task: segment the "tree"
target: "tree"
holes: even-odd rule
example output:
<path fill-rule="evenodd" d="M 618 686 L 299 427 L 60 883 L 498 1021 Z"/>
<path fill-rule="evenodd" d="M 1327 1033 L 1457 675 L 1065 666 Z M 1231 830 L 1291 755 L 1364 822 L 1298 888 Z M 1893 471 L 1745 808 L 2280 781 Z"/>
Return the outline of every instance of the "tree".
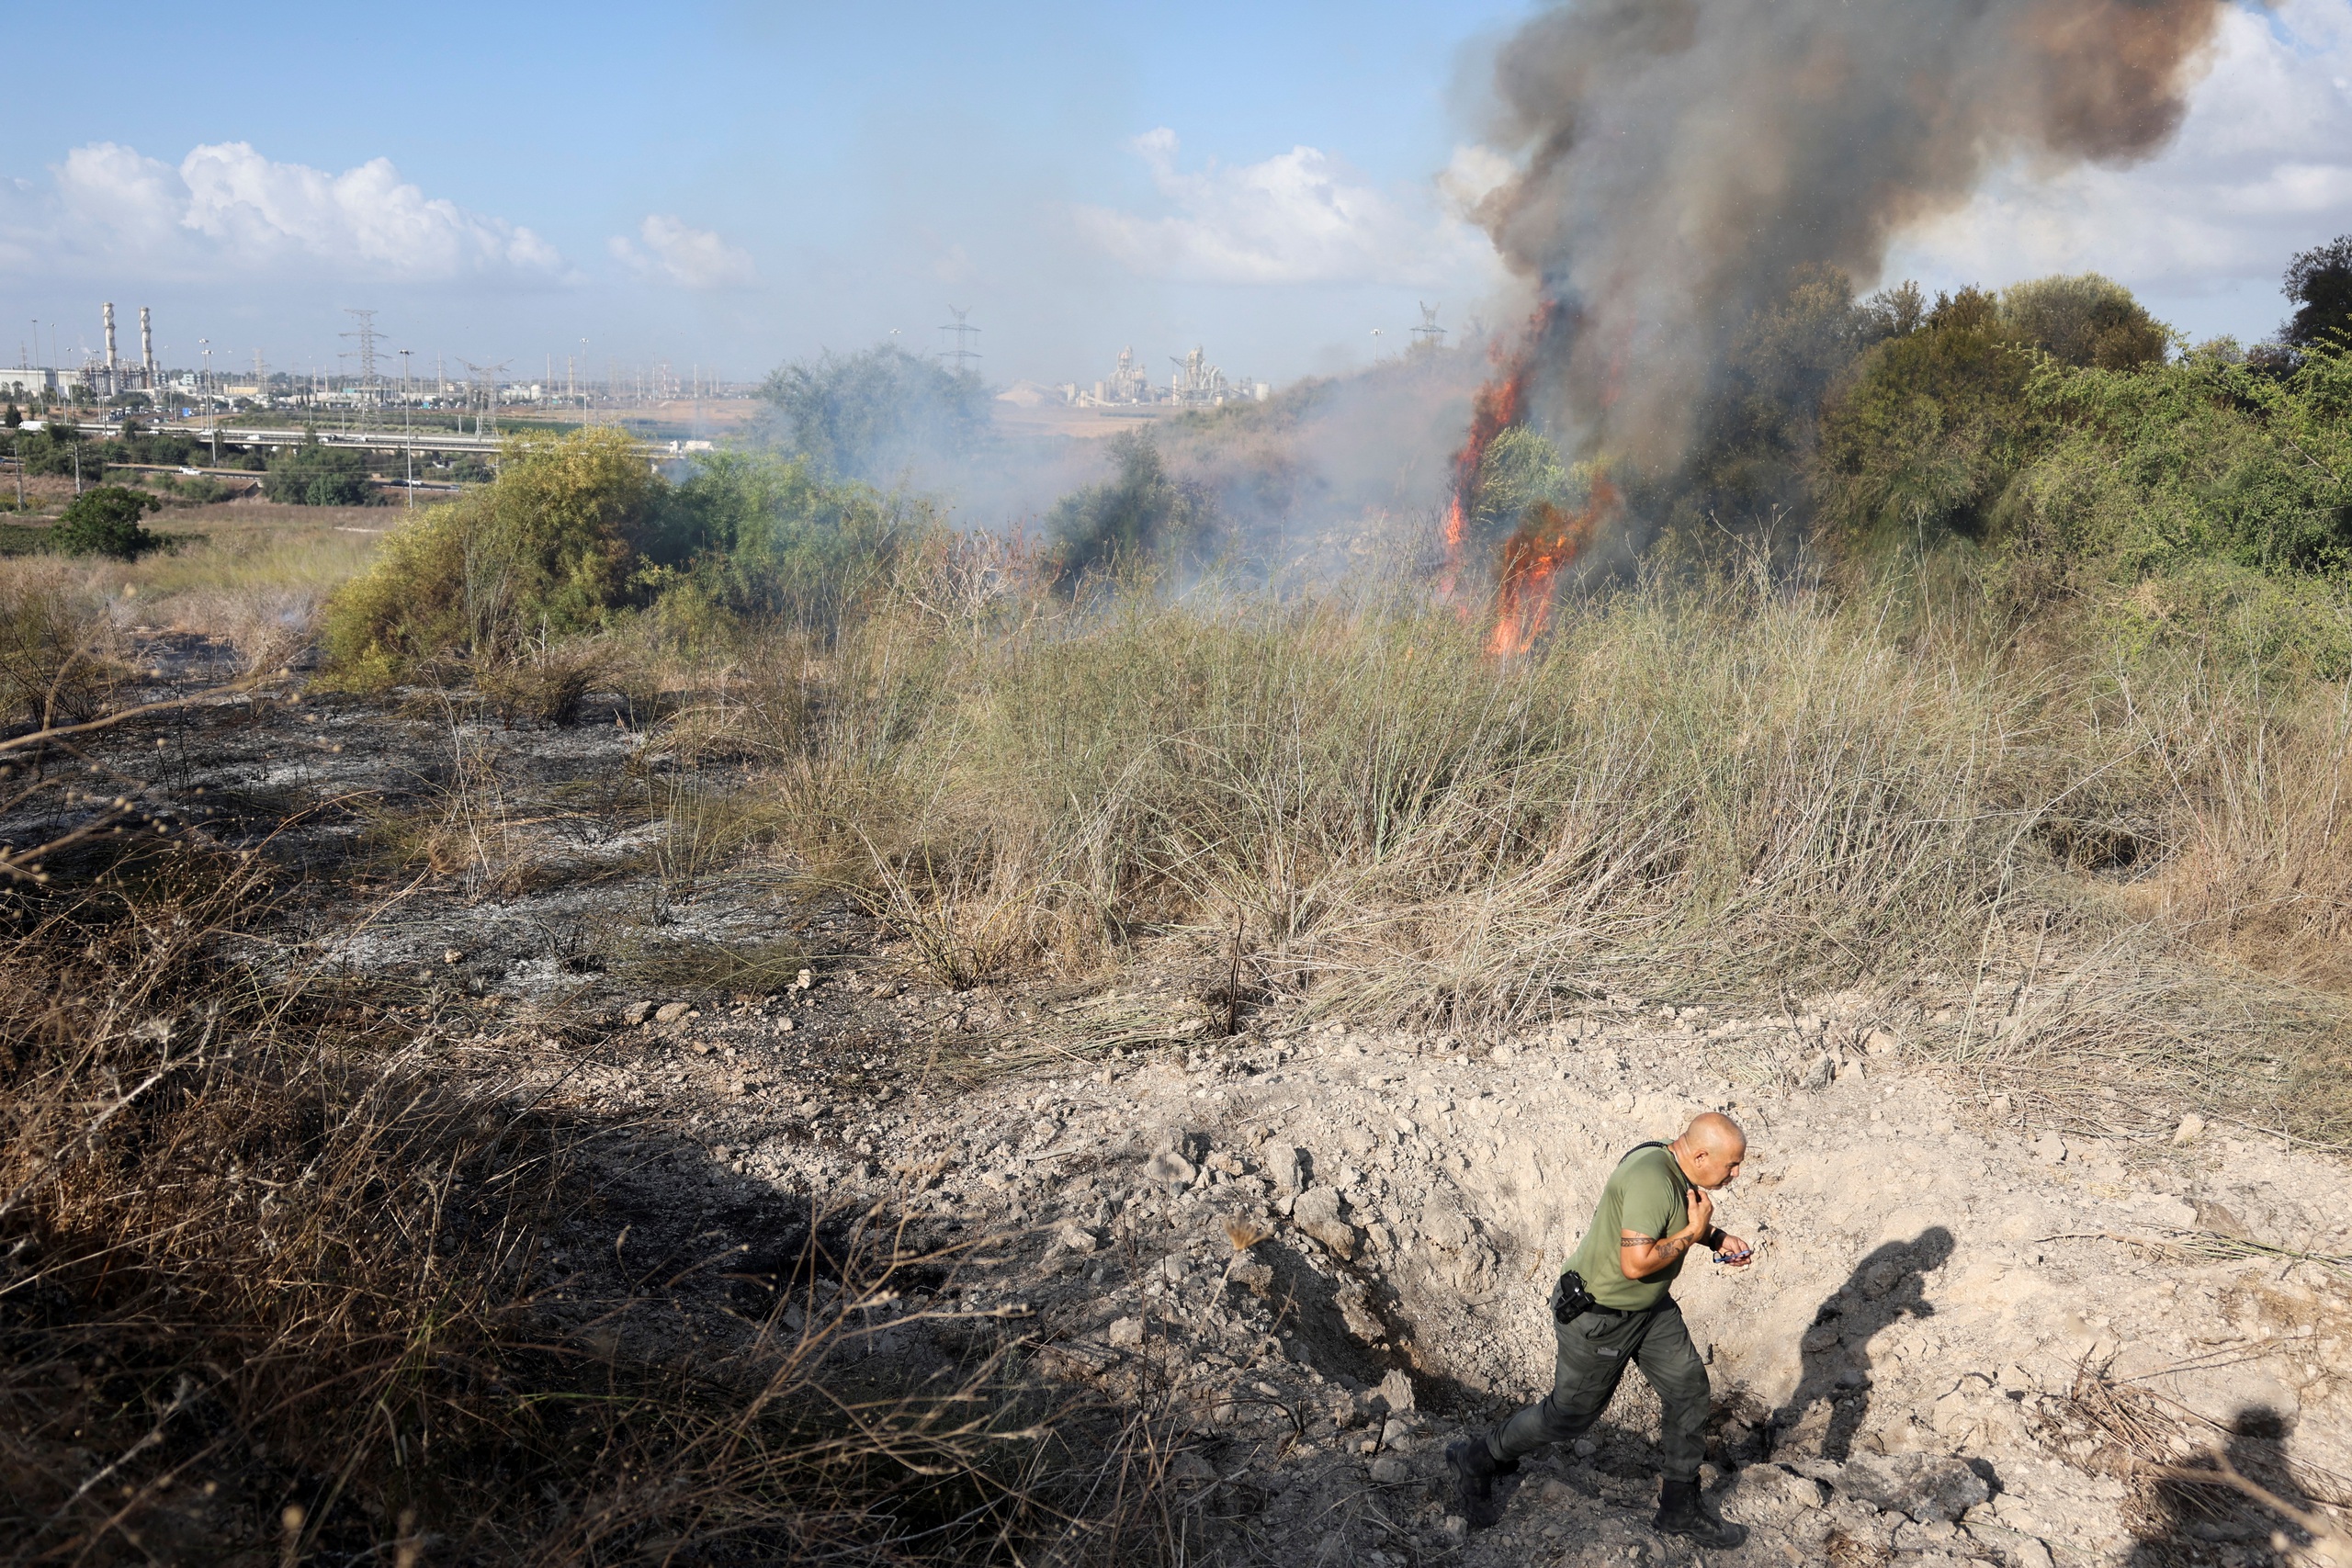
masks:
<path fill-rule="evenodd" d="M 2056 276 L 2012 286 L 2000 294 L 2001 321 L 2018 336 L 2069 366 L 2115 370 L 2133 369 L 2163 360 L 2170 335 L 2122 285 L 2096 273 L 2071 276 Z"/>
<path fill-rule="evenodd" d="M 1918 331 L 1881 343 L 1824 411 L 1815 490 L 1830 529 L 1851 539 L 1891 530 L 1909 539 L 1929 530 L 1980 534 L 2007 484 L 2038 448 L 2038 417 L 2026 394 L 2034 360 L 2027 340 L 2003 316 L 1998 299 L 1981 289 L 1964 288 L 1955 295 L 1940 295 Z"/>
<path fill-rule="evenodd" d="M 922 457 L 961 457 L 977 447 L 989 421 L 986 389 L 975 373 L 950 371 L 894 345 L 883 345 L 855 355 L 823 355 L 816 361 L 797 363 L 772 373 L 759 394 L 775 409 L 787 447 L 809 459 L 822 476 L 888 484 Z"/>
<path fill-rule="evenodd" d="M 13 430 L 17 428 L 22 424 L 24 416 L 12 400 L 6 405 L 5 416 L 0 416 L 0 423 L 5 423 L 5 427 Z"/>
<path fill-rule="evenodd" d="M 1213 533 L 1216 512 L 1207 495 L 1197 486 L 1172 478 L 1166 472 L 1159 449 L 1148 431 L 1129 431 L 1113 438 L 1108 449 L 1119 467 L 1114 479 L 1073 492 L 1057 502 L 1046 521 L 1053 537 L 1052 558 L 1058 575 L 1067 576 L 1163 554 L 1184 558 L 1197 556 Z"/>
<path fill-rule="evenodd" d="M 299 446 L 282 449 L 270 462 L 263 482 L 268 500 L 295 505 L 349 506 L 372 504 L 377 498 L 364 453 L 322 446 L 311 431 Z"/>
<path fill-rule="evenodd" d="M 2294 256 L 2285 274 L 2284 291 L 2299 307 L 2280 332 L 2281 340 L 2295 349 L 2306 349 L 2338 340 L 2339 333 L 2352 344 L 2352 233 Z"/>
<path fill-rule="evenodd" d="M 140 520 L 147 511 L 161 509 L 160 500 L 122 486 L 99 486 L 74 499 L 49 531 L 46 540 L 52 552 L 71 556 L 103 556 L 127 561 L 163 546 L 166 540 L 141 528 Z"/>

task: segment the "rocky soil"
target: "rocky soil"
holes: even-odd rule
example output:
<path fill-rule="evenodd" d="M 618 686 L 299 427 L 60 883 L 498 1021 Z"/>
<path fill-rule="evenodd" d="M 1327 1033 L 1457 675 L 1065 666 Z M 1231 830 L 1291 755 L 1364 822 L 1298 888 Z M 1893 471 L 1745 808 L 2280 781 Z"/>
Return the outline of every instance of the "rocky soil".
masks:
<path fill-rule="evenodd" d="M 496 1065 L 537 1098 L 610 1130 L 588 1145 L 616 1195 L 609 1223 L 550 1243 L 591 1267 L 655 1223 L 780 1259 L 827 1214 L 887 1223 L 937 1260 L 861 1296 L 820 1269 L 785 1312 L 795 1330 L 854 1308 L 865 1356 L 916 1371 L 1008 1337 L 1039 1376 L 1161 1415 L 1177 1439 L 1169 1468 L 1203 1561 L 1612 1564 L 1695 1562 L 1700 1553 L 1650 1530 L 1656 1404 L 1635 1378 L 1589 1439 L 1522 1468 L 1500 1528 L 1465 1539 L 1446 1501 L 1443 1443 L 1543 1392 L 1551 1368 L 1545 1292 L 1615 1160 L 1707 1108 L 1733 1114 L 1750 1135 L 1748 1172 L 1719 1200 L 1719 1221 L 1760 1249 L 1741 1272 L 1694 1260 L 1677 1291 L 1716 1384 L 1708 1494 L 1748 1538 L 1712 1563 L 2248 1563 L 2284 1561 L 2280 1518 L 2221 1489 L 2161 1481 L 2150 1467 L 2222 1450 L 2241 1470 L 2306 1499 L 2352 1505 L 2352 1306 L 2335 1202 L 2341 1163 L 2256 1130 L 2176 1115 L 2118 1115 L 2111 1137 L 2055 1129 L 1939 1067 L 1925 1045 L 1939 999 L 1828 997 L 1737 1016 L 1622 996 L 1507 1038 L 1371 1032 L 1269 1010 L 1229 1011 L 1216 976 L 1149 953 L 1102 983 L 932 987 L 892 932 L 769 866 L 679 867 L 643 804 L 687 770 L 605 710 L 576 729 L 514 728 L 448 709 L 232 703 L 133 727 L 103 752 L 219 837 L 283 858 L 286 915 L 253 952 L 266 964 L 392 987 L 384 1023 L 421 1059 Z M 497 843 L 492 869 L 451 838 L 407 870 L 379 848 L 392 819 Z M 158 649 L 169 682 L 201 679 L 204 649 Z M 726 961 L 697 982 L 674 978 L 694 953 Z"/>

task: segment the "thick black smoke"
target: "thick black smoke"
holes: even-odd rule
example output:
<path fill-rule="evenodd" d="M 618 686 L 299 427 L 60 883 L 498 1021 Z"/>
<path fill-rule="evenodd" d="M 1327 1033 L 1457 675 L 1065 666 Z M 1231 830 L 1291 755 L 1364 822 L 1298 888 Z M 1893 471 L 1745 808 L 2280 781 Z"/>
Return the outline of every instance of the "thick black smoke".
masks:
<path fill-rule="evenodd" d="M 2177 125 L 2227 0 L 1574 0 L 1531 21 L 1498 54 L 1495 143 L 1518 156 L 1523 172 L 1487 199 L 1481 214 L 1506 260 L 1559 309 L 1537 348 L 1532 393 L 1541 412 L 1585 449 L 1658 464 L 1678 457 L 1730 339 L 1803 264 L 1826 264 L 1864 281 L 1876 277 L 1891 241 L 1910 223 L 1965 201 L 1993 163 L 2017 155 L 2059 163 L 2129 161 L 2157 150 Z"/>

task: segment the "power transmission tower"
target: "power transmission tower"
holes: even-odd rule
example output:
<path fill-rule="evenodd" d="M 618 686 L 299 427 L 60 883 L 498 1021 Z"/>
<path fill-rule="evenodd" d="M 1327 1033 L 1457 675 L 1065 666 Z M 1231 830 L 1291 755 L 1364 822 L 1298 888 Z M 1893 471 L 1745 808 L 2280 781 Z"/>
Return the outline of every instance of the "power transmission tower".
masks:
<path fill-rule="evenodd" d="M 373 326 L 376 310 L 345 308 L 345 313 L 354 316 L 359 324 L 356 330 L 339 333 L 341 337 L 357 340 L 357 352 L 361 385 L 359 395 L 361 426 L 363 430 L 372 429 L 371 409 L 378 397 L 376 361 L 376 343 L 379 335 Z"/>
<path fill-rule="evenodd" d="M 957 308 L 951 305 L 948 309 L 955 319 L 953 323 L 940 327 L 940 331 L 956 334 L 956 347 L 941 351 L 939 356 L 950 359 L 958 375 L 970 369 L 970 362 L 982 356 L 968 347 L 968 338 L 980 333 L 981 329 L 969 325 L 967 321 L 968 308 Z"/>
<path fill-rule="evenodd" d="M 477 435 L 496 435 L 496 403 L 500 381 L 510 362 L 503 362 L 483 366 L 460 360 L 481 383 L 482 400 L 477 423 Z"/>
<path fill-rule="evenodd" d="M 1420 302 L 1422 324 L 1413 329 L 1411 333 L 1416 352 L 1431 353 L 1442 348 L 1448 331 L 1438 324 L 1438 307 Z"/>

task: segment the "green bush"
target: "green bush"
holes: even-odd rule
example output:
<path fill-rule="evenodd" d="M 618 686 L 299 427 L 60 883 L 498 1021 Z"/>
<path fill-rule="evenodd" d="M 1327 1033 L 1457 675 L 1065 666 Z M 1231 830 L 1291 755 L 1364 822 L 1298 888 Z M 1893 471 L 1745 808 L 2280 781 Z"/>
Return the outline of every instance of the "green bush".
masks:
<path fill-rule="evenodd" d="M 773 406 L 789 450 L 808 458 L 824 476 L 887 482 L 924 456 L 959 456 L 975 450 L 987 432 L 989 417 L 987 390 L 976 374 L 950 372 L 937 364 L 890 344 L 849 356 L 831 355 L 779 368 L 763 383 L 759 395 Z"/>
<path fill-rule="evenodd" d="M 2317 347 L 2284 379 L 2214 355 L 2128 374 L 2046 366 L 2032 376 L 2029 395 L 2054 432 L 2045 450 L 2020 474 L 2001 522 L 2011 547 L 2074 565 L 2094 565 L 2131 580 L 2209 560 L 2274 573 L 2341 573 L 2352 569 L 2352 353 Z"/>
<path fill-rule="evenodd" d="M 161 508 L 160 500 L 125 486 L 99 486 L 74 498 L 49 531 L 48 543 L 52 552 L 69 556 L 102 556 L 127 561 L 164 546 L 167 541 L 140 526 L 144 513 Z"/>
<path fill-rule="evenodd" d="M 825 639 L 834 636 L 854 610 L 890 581 L 897 563 L 917 542 L 937 534 L 941 525 L 928 505 L 901 497 L 887 497 L 862 484 L 827 482 L 805 457 L 784 461 L 764 456 L 721 454 L 705 459 L 675 492 L 649 549 L 668 628 L 688 642 L 713 627 L 716 618 L 750 618 L 776 623 Z"/>
<path fill-rule="evenodd" d="M 323 506 L 353 506 L 373 504 L 379 499 L 370 479 L 367 455 L 355 450 L 327 447 L 318 443 L 313 432 L 298 446 L 283 449 L 270 459 L 263 485 L 268 500 L 288 504 Z"/>
<path fill-rule="evenodd" d="M 1112 438 L 1108 449 L 1119 470 L 1112 479 L 1074 491 L 1058 502 L 1046 519 L 1053 569 L 1065 581 L 1088 572 L 1158 558 L 1192 562 L 1205 555 L 1217 537 L 1217 519 L 1213 502 L 1202 488 L 1169 475 L 1150 433 L 1134 430 Z"/>
<path fill-rule="evenodd" d="M 388 535 L 370 569 L 342 589 L 329 607 L 324 637 L 331 668 L 347 683 L 374 684 L 405 678 L 421 665 L 453 656 L 478 662 L 513 658 L 527 638 L 559 637 L 596 629 L 637 597 L 639 557 L 656 533 L 668 488 L 651 473 L 631 437 L 616 430 L 592 427 L 552 439 L 512 443 L 494 483 L 424 512 Z"/>

